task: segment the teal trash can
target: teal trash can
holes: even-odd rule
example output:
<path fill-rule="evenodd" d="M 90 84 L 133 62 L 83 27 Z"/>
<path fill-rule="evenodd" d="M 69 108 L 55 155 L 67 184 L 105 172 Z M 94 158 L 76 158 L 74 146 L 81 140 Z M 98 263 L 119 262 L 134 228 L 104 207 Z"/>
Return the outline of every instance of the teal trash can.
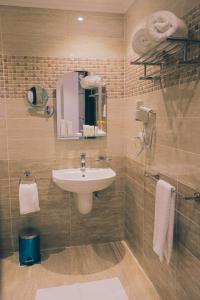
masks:
<path fill-rule="evenodd" d="M 42 262 L 41 261 L 40 246 L 40 234 L 38 230 L 34 228 L 26 228 L 22 230 L 21 230 L 19 234 L 19 257 L 20 265 L 31 265 Z"/>

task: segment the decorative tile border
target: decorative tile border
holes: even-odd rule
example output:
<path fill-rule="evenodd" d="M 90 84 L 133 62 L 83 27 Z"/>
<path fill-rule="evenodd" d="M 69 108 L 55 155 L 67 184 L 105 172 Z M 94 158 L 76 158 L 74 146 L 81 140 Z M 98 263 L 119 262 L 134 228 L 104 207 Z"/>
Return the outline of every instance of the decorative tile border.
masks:
<path fill-rule="evenodd" d="M 103 80 L 105 80 L 107 87 L 108 97 L 113 98 L 121 98 L 124 94 L 124 61 L 115 59 L 112 60 L 108 59 L 104 60 L 98 59 L 77 59 L 67 58 L 59 59 L 61 58 L 40 57 L 18 56 L 1 56 L 2 62 L 0 66 L 1 71 L 0 74 L 0 83 L 2 87 L 4 78 L 5 92 L 0 95 L 6 98 L 23 98 L 25 92 L 31 85 L 36 84 L 44 86 L 48 91 L 50 98 L 55 99 L 56 80 L 65 73 L 78 70 L 85 70 L 102 76 Z"/>

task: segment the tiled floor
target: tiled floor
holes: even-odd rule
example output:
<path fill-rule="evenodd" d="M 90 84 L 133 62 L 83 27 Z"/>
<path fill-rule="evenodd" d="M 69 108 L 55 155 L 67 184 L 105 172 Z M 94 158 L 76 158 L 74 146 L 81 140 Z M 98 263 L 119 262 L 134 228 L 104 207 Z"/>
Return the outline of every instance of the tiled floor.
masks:
<path fill-rule="evenodd" d="M 18 264 L 18 258 L 17 254 L 6 258 L 1 261 L 1 300 L 35 300 L 35 296 L 37 288 L 44 288 L 63 285 L 109 278 L 114 277 L 119 277 L 124 288 L 130 300 L 159 300 L 159 297 L 151 283 L 146 277 L 140 268 L 124 242 L 115 242 L 115 243 L 81 246 L 72 247 L 58 251 L 44 252 L 42 264 L 29 267 L 20 267 Z"/>

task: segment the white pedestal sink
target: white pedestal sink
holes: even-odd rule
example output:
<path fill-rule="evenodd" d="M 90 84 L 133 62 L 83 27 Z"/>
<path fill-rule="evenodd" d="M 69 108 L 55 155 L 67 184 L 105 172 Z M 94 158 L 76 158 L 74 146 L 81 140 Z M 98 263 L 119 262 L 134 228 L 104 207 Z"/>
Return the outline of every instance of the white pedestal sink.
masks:
<path fill-rule="evenodd" d="M 110 168 L 86 168 L 85 171 L 82 171 L 78 168 L 75 169 L 69 169 L 53 170 L 52 173 L 53 177 L 53 181 L 62 189 L 70 192 L 77 193 L 77 206 L 80 213 L 85 214 L 89 213 L 92 209 L 93 195 L 92 193 L 106 188 L 112 184 L 117 174 Z"/>

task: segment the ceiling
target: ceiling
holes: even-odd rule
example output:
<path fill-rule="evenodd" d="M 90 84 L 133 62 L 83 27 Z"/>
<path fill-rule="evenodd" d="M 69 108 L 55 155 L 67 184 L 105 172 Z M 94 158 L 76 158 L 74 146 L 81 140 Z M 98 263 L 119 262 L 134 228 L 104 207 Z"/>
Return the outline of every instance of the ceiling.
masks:
<path fill-rule="evenodd" d="M 77 11 L 93 11 L 100 12 L 121 13 L 125 13 L 130 6 L 134 1 L 135 0 L 0 0 L 0 5 L 16 6 L 27 7 L 48 8 L 53 9 L 76 10 Z"/>

